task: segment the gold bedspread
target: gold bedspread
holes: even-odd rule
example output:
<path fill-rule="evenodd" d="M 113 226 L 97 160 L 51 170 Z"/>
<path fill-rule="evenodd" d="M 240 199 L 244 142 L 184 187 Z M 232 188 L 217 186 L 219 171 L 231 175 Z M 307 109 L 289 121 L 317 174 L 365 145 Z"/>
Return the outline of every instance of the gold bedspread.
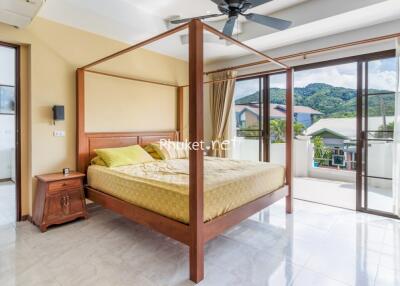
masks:
<path fill-rule="evenodd" d="M 189 159 L 177 159 L 173 160 L 158 161 L 126 166 L 109 168 L 95 165 L 88 167 L 88 182 L 91 187 L 133 204 L 185 223 L 189 223 L 188 186 L 189 180 L 188 171 Z M 204 222 L 212 219 L 262 196 L 278 189 L 284 185 L 285 170 L 283 166 L 274 164 L 246 161 L 241 161 L 209 157 L 205 157 L 204 164 Z"/>

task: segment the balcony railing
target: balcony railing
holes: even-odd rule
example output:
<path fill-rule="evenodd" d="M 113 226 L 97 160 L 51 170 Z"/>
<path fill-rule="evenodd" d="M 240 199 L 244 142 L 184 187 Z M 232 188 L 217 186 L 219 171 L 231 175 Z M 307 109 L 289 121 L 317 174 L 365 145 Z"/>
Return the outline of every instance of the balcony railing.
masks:
<path fill-rule="evenodd" d="M 313 167 L 316 168 L 325 168 L 329 169 L 346 170 L 352 170 L 352 171 L 356 170 L 356 161 L 352 160 L 345 160 L 344 159 L 343 164 L 335 164 L 333 157 L 329 159 L 325 158 L 319 158 L 313 157 Z"/>

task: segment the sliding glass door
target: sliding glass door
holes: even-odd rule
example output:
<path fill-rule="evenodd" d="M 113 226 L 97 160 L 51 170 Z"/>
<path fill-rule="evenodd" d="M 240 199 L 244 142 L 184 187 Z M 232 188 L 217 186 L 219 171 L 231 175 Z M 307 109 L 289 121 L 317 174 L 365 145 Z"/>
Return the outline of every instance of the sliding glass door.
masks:
<path fill-rule="evenodd" d="M 305 194 L 310 195 L 311 190 L 319 194 L 312 196 L 309 200 L 325 203 L 327 198 L 346 203 L 346 207 L 372 213 L 394 217 L 395 196 L 392 188 L 393 174 L 394 127 L 396 76 L 396 59 L 391 51 L 344 59 L 339 62 L 334 61 L 295 68 L 295 105 L 294 109 L 295 125 L 295 197 L 302 199 L 307 199 L 300 196 L 302 188 Z M 236 84 L 234 102 L 235 114 L 233 127 L 235 131 L 233 159 L 261 161 L 285 164 L 286 89 L 286 73 L 280 73 L 239 80 Z M 321 200 L 316 200 L 320 193 Z M 343 205 L 335 203 L 328 203 L 334 205 Z"/>
<path fill-rule="evenodd" d="M 360 173 L 360 193 L 359 208 L 366 211 L 390 216 L 394 215 L 394 201 L 392 185 L 393 153 L 394 113 L 395 100 L 396 58 L 389 58 L 367 61 L 358 64 L 362 66 L 362 91 L 359 100 L 359 110 L 363 111 L 359 119 L 359 125 L 361 128 L 360 138 L 361 142 L 360 146 L 362 157 L 362 162 Z"/>

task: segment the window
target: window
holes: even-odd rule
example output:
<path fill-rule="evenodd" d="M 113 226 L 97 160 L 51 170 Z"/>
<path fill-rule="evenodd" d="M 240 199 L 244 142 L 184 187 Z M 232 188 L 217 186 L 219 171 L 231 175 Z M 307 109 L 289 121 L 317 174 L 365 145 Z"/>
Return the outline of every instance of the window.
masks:
<path fill-rule="evenodd" d="M 15 114 L 15 64 L 14 60 L 16 55 L 15 54 L 15 49 L 1 46 L 0 49 L 0 63 L 1 61 L 0 70 L 0 114 Z"/>
<path fill-rule="evenodd" d="M 252 79 L 240 80 L 236 82 L 234 101 L 234 106 L 235 114 L 233 122 L 235 130 L 235 135 L 232 155 L 234 159 L 251 160 L 257 161 L 261 160 L 262 112 L 262 97 L 261 78 L 254 78 Z"/>

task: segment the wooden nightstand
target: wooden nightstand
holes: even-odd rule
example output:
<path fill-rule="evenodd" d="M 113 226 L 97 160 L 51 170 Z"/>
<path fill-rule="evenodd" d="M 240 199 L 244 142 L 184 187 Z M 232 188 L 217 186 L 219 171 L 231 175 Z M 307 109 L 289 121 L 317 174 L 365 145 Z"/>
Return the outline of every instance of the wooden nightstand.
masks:
<path fill-rule="evenodd" d="M 55 224 L 60 224 L 80 218 L 80 217 L 87 218 L 87 214 L 84 194 L 83 181 L 85 174 L 76 172 L 72 172 L 68 175 L 64 175 L 60 173 L 36 176 L 38 180 L 38 185 L 35 198 L 33 212 L 33 221 L 40 229 L 43 232 L 47 230 L 48 226 Z"/>

